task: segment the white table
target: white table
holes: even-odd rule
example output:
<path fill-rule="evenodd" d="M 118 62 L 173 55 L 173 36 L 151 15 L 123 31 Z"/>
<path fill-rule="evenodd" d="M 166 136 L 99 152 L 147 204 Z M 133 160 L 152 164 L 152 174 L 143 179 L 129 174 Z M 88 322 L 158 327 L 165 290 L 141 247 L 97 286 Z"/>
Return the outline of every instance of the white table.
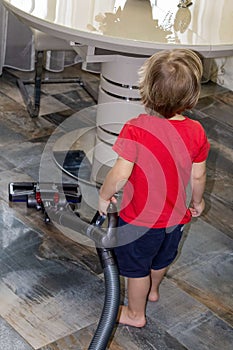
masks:
<path fill-rule="evenodd" d="M 71 43 L 80 43 L 74 49 L 83 57 L 86 62 L 102 62 L 102 70 L 101 87 L 99 97 L 99 103 L 119 100 L 134 101 L 139 101 L 137 86 L 137 72 L 146 57 L 152 55 L 155 51 L 177 47 L 184 47 L 193 49 L 202 54 L 205 58 L 218 57 L 233 55 L 233 0 L 193 0 L 192 5 L 187 8 L 178 8 L 178 0 L 93 0 L 0 0 L 4 5 L 26 24 L 53 36 L 65 39 Z"/>
<path fill-rule="evenodd" d="M 100 0 L 1 0 L 5 6 L 23 21 L 30 26 L 67 40 L 81 43 L 109 50 L 113 50 L 123 53 L 146 55 L 151 55 L 155 50 L 175 47 L 190 47 L 200 52 L 206 57 L 214 57 L 232 54 L 233 44 L 233 2 L 229 0 L 192 0 L 193 4 L 184 10 L 177 7 L 179 0 Z"/>

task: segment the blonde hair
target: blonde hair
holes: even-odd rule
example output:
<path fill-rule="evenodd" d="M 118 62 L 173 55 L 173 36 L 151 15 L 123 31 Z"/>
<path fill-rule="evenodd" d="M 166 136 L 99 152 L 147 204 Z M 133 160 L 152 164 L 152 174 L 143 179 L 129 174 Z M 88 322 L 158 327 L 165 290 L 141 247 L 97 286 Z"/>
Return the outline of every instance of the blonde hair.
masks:
<path fill-rule="evenodd" d="M 200 92 L 200 83 L 203 70 L 201 60 L 197 54 L 191 50 L 187 49 L 176 49 L 172 50 L 160 51 L 147 59 L 139 71 L 139 89 L 143 103 L 146 109 L 158 113 L 166 118 L 170 118 L 176 114 L 180 113 L 186 109 L 190 109 L 194 107 L 198 100 Z"/>

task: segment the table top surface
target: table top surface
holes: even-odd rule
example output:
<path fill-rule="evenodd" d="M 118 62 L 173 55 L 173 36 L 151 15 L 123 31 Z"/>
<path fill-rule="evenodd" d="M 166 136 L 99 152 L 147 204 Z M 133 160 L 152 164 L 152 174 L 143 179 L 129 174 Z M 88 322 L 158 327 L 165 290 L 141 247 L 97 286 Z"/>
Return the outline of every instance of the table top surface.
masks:
<path fill-rule="evenodd" d="M 204 53 L 206 57 L 223 54 L 233 55 L 233 0 L 193 0 L 191 5 L 186 8 L 178 8 L 179 0 L 68 0 L 0 0 L 10 10 L 28 25 L 67 40 L 78 42 L 102 48 L 142 55 L 152 54 L 156 49 L 164 49 L 178 47 L 188 47 Z"/>

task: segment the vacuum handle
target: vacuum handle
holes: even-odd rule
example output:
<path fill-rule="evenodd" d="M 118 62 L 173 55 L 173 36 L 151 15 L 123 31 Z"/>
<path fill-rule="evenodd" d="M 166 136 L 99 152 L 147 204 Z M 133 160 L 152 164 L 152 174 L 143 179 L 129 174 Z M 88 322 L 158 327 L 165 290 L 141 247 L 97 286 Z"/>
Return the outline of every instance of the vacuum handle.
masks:
<path fill-rule="evenodd" d="M 97 212 L 91 222 L 96 227 L 101 227 L 105 220 L 108 219 L 108 226 L 106 234 L 102 237 L 102 243 L 103 247 L 111 248 L 117 245 L 117 234 L 116 229 L 117 231 L 118 215 L 117 208 L 116 204 L 115 204 L 111 202 L 108 208 L 107 216 L 105 215 L 100 215 L 98 211 Z"/>

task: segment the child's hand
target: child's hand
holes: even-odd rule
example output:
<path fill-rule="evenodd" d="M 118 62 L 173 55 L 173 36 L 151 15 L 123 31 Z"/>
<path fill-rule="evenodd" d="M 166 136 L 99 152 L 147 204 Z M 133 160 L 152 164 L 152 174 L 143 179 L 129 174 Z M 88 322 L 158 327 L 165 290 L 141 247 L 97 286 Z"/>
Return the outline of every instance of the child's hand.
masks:
<path fill-rule="evenodd" d="M 102 215 L 107 215 L 107 210 L 110 204 L 110 202 L 112 202 L 116 204 L 117 203 L 117 199 L 113 196 L 110 200 L 104 200 L 100 195 L 99 198 L 98 210 L 101 216 Z"/>
<path fill-rule="evenodd" d="M 192 217 L 199 217 L 202 213 L 204 211 L 205 205 L 204 199 L 202 199 L 200 203 L 194 203 L 193 201 L 192 205 L 193 206 L 189 208 L 191 213 Z"/>

